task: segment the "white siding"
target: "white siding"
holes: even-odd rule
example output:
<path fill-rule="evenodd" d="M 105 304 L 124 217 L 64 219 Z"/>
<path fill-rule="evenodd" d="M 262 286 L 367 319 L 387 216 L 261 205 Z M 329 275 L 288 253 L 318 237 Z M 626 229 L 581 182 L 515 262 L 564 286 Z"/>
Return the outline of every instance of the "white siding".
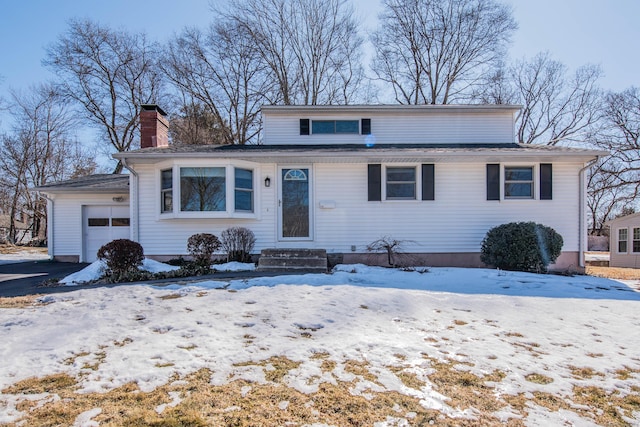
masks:
<path fill-rule="evenodd" d="M 83 222 L 82 207 L 89 205 L 114 205 L 113 197 L 123 197 L 123 194 L 79 194 L 67 193 L 65 194 L 58 194 L 49 196 L 53 199 L 53 223 L 48 225 L 52 226 L 55 234 L 53 237 L 53 247 L 49 249 L 49 254 L 56 256 L 78 256 L 82 261 L 83 247 Z M 121 203 L 125 206 L 128 202 L 128 197 L 124 196 L 125 201 Z"/>
<path fill-rule="evenodd" d="M 458 164 L 444 163 L 435 165 L 435 201 L 393 201 L 367 202 L 367 174 L 366 165 L 316 165 L 316 207 L 319 201 L 335 201 L 335 209 L 317 209 L 316 220 L 316 246 L 337 252 L 349 252 L 353 244 L 358 252 L 362 252 L 367 244 L 385 235 L 412 243 L 406 244 L 406 249 L 416 252 L 479 252 L 481 242 L 488 230 L 494 226 L 513 221 L 534 221 L 552 227 L 564 237 L 563 251 L 578 251 L 579 200 L 577 174 L 581 164 L 564 165 L 554 164 L 553 201 L 520 200 L 486 201 L 485 164 Z"/>
<path fill-rule="evenodd" d="M 242 226 L 251 229 L 256 235 L 256 253 L 264 248 L 283 247 L 296 247 L 321 248 L 331 252 L 349 253 L 353 244 L 358 252 L 364 252 L 367 244 L 385 235 L 407 241 L 406 250 L 425 253 L 450 253 L 479 252 L 482 239 L 490 228 L 507 222 L 518 221 L 535 221 L 553 228 L 564 237 L 563 251 L 579 251 L 579 189 L 578 172 L 582 164 L 553 164 L 553 200 L 514 200 L 486 201 L 486 167 L 484 163 L 435 163 L 435 201 L 393 201 L 367 202 L 367 165 L 363 163 L 343 164 L 318 163 L 313 166 L 313 178 L 314 240 L 303 242 L 279 242 L 277 236 L 277 164 L 260 164 L 258 186 L 255 192 L 260 201 L 260 212 L 256 219 L 187 219 L 181 218 L 161 219 L 159 213 L 158 166 L 135 166 L 140 177 L 141 195 L 139 218 L 140 228 L 139 239 L 147 255 L 185 255 L 187 238 L 196 233 L 206 232 L 218 235 L 225 229 L 232 226 Z M 264 188 L 264 180 L 269 175 L 272 187 Z"/>
<path fill-rule="evenodd" d="M 275 205 L 276 189 L 275 182 L 276 174 L 274 165 L 261 165 L 259 169 L 258 184 L 254 190 L 256 196 L 259 200 L 259 211 L 255 219 L 225 218 L 160 218 L 160 207 L 158 175 L 157 170 L 168 167 L 159 167 L 136 165 L 135 169 L 139 175 L 140 195 L 139 222 L 139 241 L 147 255 L 171 256 L 187 254 L 187 240 L 191 235 L 199 233 L 211 233 L 219 237 L 224 230 L 230 227 L 239 226 L 251 229 L 256 234 L 256 252 L 266 247 L 273 247 L 276 237 L 276 217 Z M 270 188 L 264 188 L 264 180 L 268 175 L 272 183 Z M 179 204 L 178 199 L 173 202 Z"/>
<path fill-rule="evenodd" d="M 613 267 L 640 268 L 640 252 L 633 252 L 633 246 L 634 228 L 640 228 L 640 214 L 632 214 L 627 216 L 615 219 L 608 222 L 610 229 L 610 261 L 609 265 Z M 618 234 L 620 229 L 627 229 L 627 250 L 623 252 L 618 252 Z"/>
<path fill-rule="evenodd" d="M 305 116 L 303 111 L 300 115 L 263 114 L 264 126 L 264 145 L 317 144 L 364 144 L 371 141 L 377 144 L 436 144 L 453 143 L 457 144 L 480 143 L 514 143 L 513 113 L 508 111 L 498 111 L 489 113 L 476 112 L 452 113 L 433 112 L 428 114 L 422 113 L 385 114 L 379 113 L 351 113 L 336 115 L 329 114 Z M 300 135 L 299 120 L 303 118 L 329 120 L 359 120 L 363 118 L 370 118 L 372 135 L 325 134 L 321 135 Z"/>

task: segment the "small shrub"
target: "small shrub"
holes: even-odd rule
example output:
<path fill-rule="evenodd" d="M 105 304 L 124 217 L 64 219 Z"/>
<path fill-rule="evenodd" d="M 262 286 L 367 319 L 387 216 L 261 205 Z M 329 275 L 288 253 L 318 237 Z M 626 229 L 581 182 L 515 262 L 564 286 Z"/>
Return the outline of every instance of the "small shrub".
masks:
<path fill-rule="evenodd" d="M 232 227 L 223 231 L 221 235 L 222 243 L 222 247 L 227 254 L 227 261 L 249 262 L 251 257 L 251 251 L 253 250 L 255 243 L 255 234 L 250 230 L 243 227 Z"/>
<path fill-rule="evenodd" d="M 105 261 L 107 269 L 104 276 L 109 277 L 111 281 L 119 281 L 128 276 L 134 276 L 139 272 L 138 268 L 142 263 L 144 259 L 143 247 L 139 243 L 126 239 L 116 239 L 102 246 L 97 253 L 97 259 Z"/>
<path fill-rule="evenodd" d="M 217 236 L 207 233 L 201 233 L 190 236 L 188 240 L 187 249 L 193 260 L 193 263 L 200 267 L 204 267 L 208 268 L 211 264 L 213 255 L 220 247 L 221 243 Z"/>
<path fill-rule="evenodd" d="M 372 254 L 382 253 L 386 254 L 388 266 L 396 268 L 397 267 L 403 267 L 408 266 L 416 261 L 408 254 L 403 252 L 403 246 L 408 243 L 415 243 L 411 241 L 398 240 L 389 236 L 384 236 L 367 245 L 366 251 Z"/>
<path fill-rule="evenodd" d="M 545 272 L 548 265 L 556 261 L 561 251 L 563 244 L 563 238 L 552 228 L 532 222 L 515 222 L 498 226 L 489 230 L 482 243 L 481 254 L 481 262 L 505 270 L 537 272 Z"/>

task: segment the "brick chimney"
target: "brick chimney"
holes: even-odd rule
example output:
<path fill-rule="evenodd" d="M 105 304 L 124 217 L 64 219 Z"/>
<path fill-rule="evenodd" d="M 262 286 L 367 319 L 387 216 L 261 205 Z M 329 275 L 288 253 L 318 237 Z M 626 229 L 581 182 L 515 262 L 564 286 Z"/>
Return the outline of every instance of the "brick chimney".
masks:
<path fill-rule="evenodd" d="M 160 147 L 166 147 L 169 145 L 168 138 L 168 132 L 169 124 L 166 118 L 166 114 L 159 106 L 152 104 L 148 104 L 146 105 L 141 105 L 140 118 L 140 132 L 141 136 L 140 143 L 141 148 Z"/>

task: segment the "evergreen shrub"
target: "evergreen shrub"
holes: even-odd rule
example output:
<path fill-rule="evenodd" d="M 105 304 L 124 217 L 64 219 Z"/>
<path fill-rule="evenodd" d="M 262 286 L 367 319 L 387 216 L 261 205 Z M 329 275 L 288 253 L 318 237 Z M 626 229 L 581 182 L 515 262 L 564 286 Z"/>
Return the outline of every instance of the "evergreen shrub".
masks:
<path fill-rule="evenodd" d="M 546 272 L 549 264 L 554 263 L 560 254 L 563 244 L 563 237 L 552 228 L 532 222 L 512 222 L 495 227 L 489 230 L 482 242 L 481 253 L 481 261 L 488 265 L 505 270 L 535 272 Z"/>

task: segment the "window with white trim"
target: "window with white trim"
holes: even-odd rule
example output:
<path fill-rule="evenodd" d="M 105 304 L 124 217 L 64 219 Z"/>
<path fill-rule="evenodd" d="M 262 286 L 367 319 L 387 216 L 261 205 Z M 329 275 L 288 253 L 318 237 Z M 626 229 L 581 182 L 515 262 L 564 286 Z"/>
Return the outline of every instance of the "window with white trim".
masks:
<path fill-rule="evenodd" d="M 625 228 L 618 230 L 618 252 L 621 253 L 626 253 L 627 251 L 628 237 L 628 230 Z"/>
<path fill-rule="evenodd" d="M 406 167 L 386 167 L 386 200 L 416 200 L 416 167 Z"/>
<path fill-rule="evenodd" d="M 359 120 L 312 120 L 312 134 L 359 134 Z"/>
<path fill-rule="evenodd" d="M 235 211 L 252 212 L 254 211 L 253 200 L 253 170 L 239 168 L 235 168 L 234 171 L 235 190 L 234 194 L 235 200 Z"/>
<path fill-rule="evenodd" d="M 161 213 L 169 213 L 173 211 L 173 173 L 172 169 L 161 170 L 161 194 L 160 198 L 161 204 Z"/>
<path fill-rule="evenodd" d="M 504 199 L 530 199 L 534 198 L 534 168 L 531 166 L 504 166 Z"/>
<path fill-rule="evenodd" d="M 632 249 L 633 253 L 640 253 L 640 228 L 636 227 L 637 228 L 633 228 L 633 234 Z"/>
<path fill-rule="evenodd" d="M 160 188 L 159 201 L 161 214 L 191 217 L 199 217 L 198 212 L 204 217 L 223 217 L 236 214 L 241 215 L 254 215 L 256 210 L 255 189 L 255 170 L 251 168 L 231 165 L 211 166 L 195 166 L 185 165 L 159 171 Z M 176 203 L 172 203 L 175 197 Z"/>
<path fill-rule="evenodd" d="M 226 211 L 226 167 L 180 167 L 180 210 L 183 212 L 197 212 Z"/>

